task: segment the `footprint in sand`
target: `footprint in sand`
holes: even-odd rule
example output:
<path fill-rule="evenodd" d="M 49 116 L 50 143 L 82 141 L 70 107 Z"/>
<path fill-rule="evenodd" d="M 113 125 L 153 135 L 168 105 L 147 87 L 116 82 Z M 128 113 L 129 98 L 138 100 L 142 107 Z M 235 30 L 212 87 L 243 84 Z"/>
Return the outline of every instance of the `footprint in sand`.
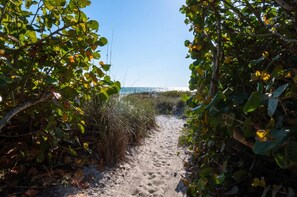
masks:
<path fill-rule="evenodd" d="M 182 160 L 176 156 L 176 152 L 181 152 L 180 157 L 183 156 L 183 150 L 177 147 L 179 133 L 182 129 L 185 122 L 184 121 L 173 117 L 163 116 L 158 116 L 156 120 L 159 127 L 158 131 L 152 133 L 150 138 L 145 139 L 145 142 L 142 146 L 138 147 L 138 151 L 129 156 L 129 165 L 118 169 L 116 167 L 111 173 L 107 172 L 102 175 L 106 178 L 102 178 L 97 185 L 101 183 L 105 186 L 103 187 L 90 188 L 84 191 L 91 197 L 140 197 L 186 197 L 185 188 L 178 191 L 176 189 L 180 182 L 180 175 L 184 173 Z M 66 194 L 57 195 L 59 196 L 67 196 L 67 191 Z M 110 177 L 109 181 L 106 177 Z M 123 173 L 126 175 L 123 177 Z"/>

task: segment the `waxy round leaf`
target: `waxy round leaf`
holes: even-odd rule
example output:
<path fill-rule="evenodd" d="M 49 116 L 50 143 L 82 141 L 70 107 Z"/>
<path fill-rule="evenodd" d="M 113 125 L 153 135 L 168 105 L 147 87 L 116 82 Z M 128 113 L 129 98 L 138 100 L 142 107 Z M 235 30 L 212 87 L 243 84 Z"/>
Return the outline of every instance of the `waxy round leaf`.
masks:
<path fill-rule="evenodd" d="M 272 97 L 273 98 L 269 99 L 268 104 L 268 114 L 271 118 L 275 112 L 277 108 L 279 99 L 278 98 L 286 89 L 288 86 L 288 84 L 285 84 L 279 87 L 273 92 Z"/>
<path fill-rule="evenodd" d="M 261 103 L 261 93 L 259 92 L 253 92 L 246 103 L 243 109 L 244 112 L 247 113 L 251 112 L 258 108 Z"/>
<path fill-rule="evenodd" d="M 106 38 L 102 37 L 101 37 L 98 42 L 99 47 L 100 46 L 103 46 L 107 44 L 107 42 L 108 42 Z"/>
<path fill-rule="evenodd" d="M 275 112 L 277 108 L 279 99 L 269 99 L 268 104 L 268 114 L 271 118 Z"/>
<path fill-rule="evenodd" d="M 95 20 L 90 20 L 88 23 L 91 29 L 94 30 L 98 30 L 99 26 L 99 23 Z"/>
<path fill-rule="evenodd" d="M 283 143 L 285 138 L 287 135 L 287 134 L 285 130 L 286 129 L 282 129 L 278 130 L 274 129 L 275 130 L 271 130 L 270 134 L 273 138 L 273 139 L 262 142 L 257 140 L 253 148 L 253 152 L 260 155 L 267 155 L 271 150 L 276 148 Z"/>

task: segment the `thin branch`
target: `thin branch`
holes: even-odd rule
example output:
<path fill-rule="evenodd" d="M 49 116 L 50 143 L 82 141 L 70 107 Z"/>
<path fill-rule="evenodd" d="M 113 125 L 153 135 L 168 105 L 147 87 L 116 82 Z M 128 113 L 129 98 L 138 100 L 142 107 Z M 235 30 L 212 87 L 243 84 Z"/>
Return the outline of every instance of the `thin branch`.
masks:
<path fill-rule="evenodd" d="M 284 9 L 288 11 L 292 11 L 296 10 L 296 6 L 295 8 L 294 6 L 287 3 L 286 1 L 282 0 L 274 0 L 276 3 Z"/>
<path fill-rule="evenodd" d="M 222 54 L 222 34 L 221 23 L 221 19 L 220 15 L 216 9 L 217 8 L 208 1 L 208 3 L 212 5 L 212 8 L 215 14 L 216 18 L 217 32 L 216 32 L 218 37 L 217 44 L 214 49 L 213 54 L 213 66 L 211 80 L 209 92 L 209 96 L 213 97 L 216 93 L 218 88 L 219 74 L 219 70 L 221 62 Z"/>
<path fill-rule="evenodd" d="M 279 33 L 275 32 L 274 33 L 258 34 L 253 34 L 248 36 L 257 37 L 265 37 L 272 36 L 276 37 L 275 36 L 284 41 L 287 43 L 297 43 L 297 39 L 293 39 L 287 38 Z"/>
<path fill-rule="evenodd" d="M 250 148 L 253 148 L 254 144 L 246 140 L 246 138 L 239 132 L 235 129 L 234 128 L 232 137 L 237 141 L 245 145 Z"/>
<path fill-rule="evenodd" d="M 0 26 L 1 24 L 3 19 L 7 8 L 7 6 L 9 2 L 9 0 L 7 0 L 4 5 L 2 13 L 0 19 Z"/>
<path fill-rule="evenodd" d="M 254 29 L 255 27 L 251 22 L 248 17 L 246 17 L 239 11 L 241 10 L 239 10 L 230 3 L 225 0 L 224 1 L 224 3 L 232 10 L 242 19 L 249 23 Z"/>
<path fill-rule="evenodd" d="M 35 101 L 30 101 L 23 104 L 17 107 L 12 110 L 5 116 L 0 120 L 0 132 L 1 134 L 3 130 L 2 129 L 11 119 L 12 118 L 20 112 L 28 108 L 37 104 L 45 101 L 50 98 L 51 93 L 43 95 L 40 99 L 39 99 Z"/>
<path fill-rule="evenodd" d="M 253 8 L 253 7 L 249 2 L 249 0 L 244 0 L 244 1 L 249 9 L 251 10 L 258 20 L 260 23 L 261 21 L 261 25 L 266 28 L 266 27 L 262 19 L 261 18 L 260 14 L 256 12 L 255 8 Z"/>
<path fill-rule="evenodd" d="M 41 5 L 39 4 L 43 1 L 40 0 L 38 4 L 38 7 L 35 14 L 34 15 L 34 16 L 30 24 L 31 26 L 35 20 L 36 17 L 40 9 L 42 8 L 43 4 Z"/>
<path fill-rule="evenodd" d="M 41 39 L 34 43 L 30 43 L 26 44 L 21 47 L 16 50 L 19 51 L 20 51 L 25 49 L 30 46 L 42 44 L 42 42 L 47 40 L 51 38 L 54 35 L 65 29 L 66 29 L 72 26 L 73 25 L 67 25 L 63 27 L 56 30 L 57 31 L 52 32 L 46 37 Z"/>

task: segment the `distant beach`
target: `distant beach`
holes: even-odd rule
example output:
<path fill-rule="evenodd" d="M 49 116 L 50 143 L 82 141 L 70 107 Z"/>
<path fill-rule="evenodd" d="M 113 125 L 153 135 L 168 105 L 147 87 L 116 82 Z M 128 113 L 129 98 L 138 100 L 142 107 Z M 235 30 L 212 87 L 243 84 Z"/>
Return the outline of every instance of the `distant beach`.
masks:
<path fill-rule="evenodd" d="M 138 93 L 148 92 L 151 93 L 157 92 L 174 91 L 172 90 L 181 91 L 189 91 L 189 88 L 187 87 L 170 87 L 166 88 L 160 87 L 122 87 L 120 93 L 120 94 L 125 95 L 125 94 Z"/>

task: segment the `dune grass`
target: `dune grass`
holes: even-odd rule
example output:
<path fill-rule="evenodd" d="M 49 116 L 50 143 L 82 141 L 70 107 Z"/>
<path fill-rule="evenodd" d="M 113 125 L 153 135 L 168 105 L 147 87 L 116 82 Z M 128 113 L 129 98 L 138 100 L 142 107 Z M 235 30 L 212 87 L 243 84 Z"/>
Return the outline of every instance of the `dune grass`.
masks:
<path fill-rule="evenodd" d="M 110 165 L 115 163 L 124 157 L 126 152 L 130 146 L 133 146 L 139 144 L 141 140 L 147 135 L 149 130 L 155 127 L 155 115 L 151 106 L 149 106 L 141 102 L 134 102 L 114 97 L 107 102 L 101 102 L 99 98 L 94 97 L 85 107 L 85 111 L 87 115 L 86 124 L 88 126 L 87 131 L 87 135 L 91 136 L 91 139 L 95 142 L 92 148 L 96 152 L 99 159 L 103 160 L 105 164 Z"/>
<path fill-rule="evenodd" d="M 157 115 L 174 115 L 180 117 L 185 117 L 186 106 L 186 102 L 187 98 L 191 93 L 190 92 L 178 91 L 167 91 L 165 92 L 143 93 L 136 93 L 128 95 L 124 98 L 127 100 L 132 100 L 135 102 L 139 102 L 144 103 L 149 106 L 153 108 L 154 113 Z"/>
<path fill-rule="evenodd" d="M 86 136 L 88 136 L 88 140 L 93 142 L 92 150 L 96 152 L 97 157 L 107 165 L 111 165 L 124 158 L 126 151 L 132 146 L 138 145 L 144 137 L 146 137 L 151 129 L 156 127 L 155 118 L 156 115 L 175 115 L 184 118 L 186 106 L 183 97 L 190 94 L 188 92 L 170 91 L 169 92 L 151 93 L 136 93 L 124 96 L 116 96 L 112 98 L 107 102 L 102 102 L 99 98 L 95 97 L 86 105 L 84 110 L 86 114 Z"/>

